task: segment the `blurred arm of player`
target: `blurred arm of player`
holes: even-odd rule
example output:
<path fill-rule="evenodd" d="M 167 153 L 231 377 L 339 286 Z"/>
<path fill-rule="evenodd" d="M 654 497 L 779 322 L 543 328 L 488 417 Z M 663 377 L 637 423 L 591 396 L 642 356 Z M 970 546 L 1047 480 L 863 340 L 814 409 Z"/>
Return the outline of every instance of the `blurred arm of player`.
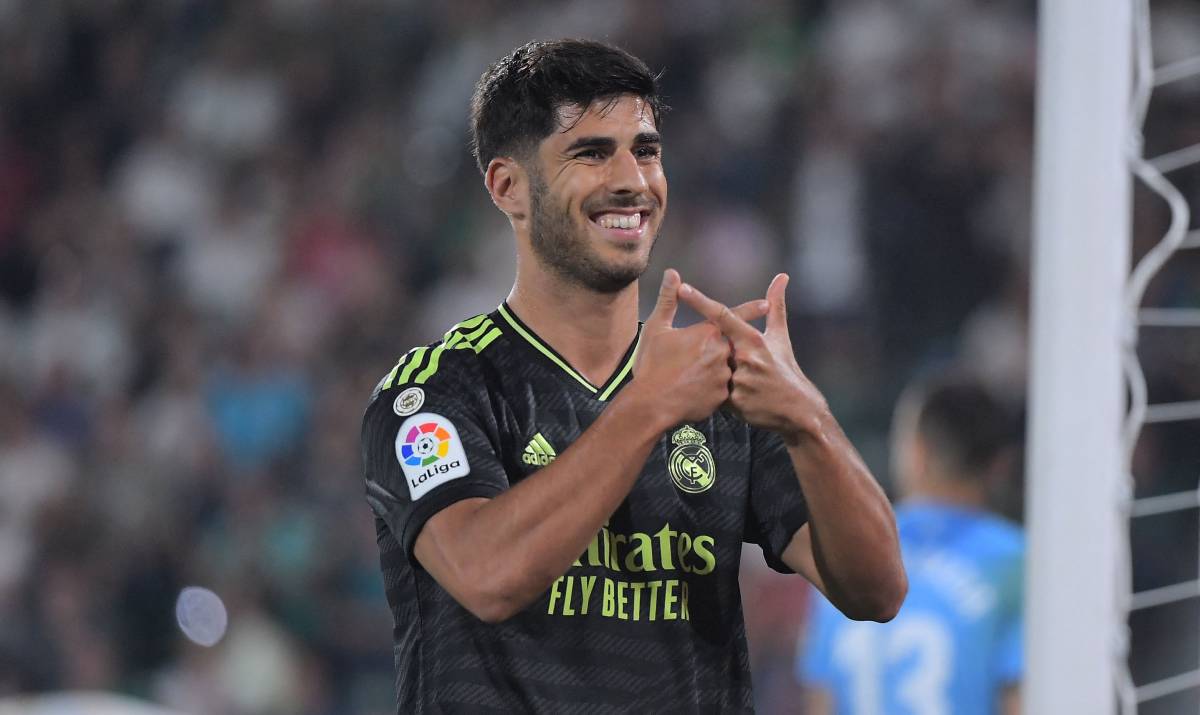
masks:
<path fill-rule="evenodd" d="M 805 686 L 804 695 L 804 709 L 801 711 L 808 715 L 834 715 L 834 710 L 832 698 L 829 692 L 823 688 L 812 686 Z"/>
<path fill-rule="evenodd" d="M 632 488 L 649 454 L 665 430 L 681 422 L 706 419 L 728 398 L 730 346 L 716 326 L 706 322 L 680 329 L 672 327 L 681 280 L 677 272 L 667 270 L 656 306 L 643 328 L 633 378 L 581 437 L 549 464 L 494 498 L 470 498 L 454 503 L 428 519 L 414 543 L 414 552 L 421 565 L 461 604 L 485 622 L 499 622 L 515 614 L 537 599 L 580 555 Z M 759 319 L 766 313 L 765 301 L 755 300 L 733 309 L 744 319 Z"/>
<path fill-rule="evenodd" d="M 1021 711 L 1021 697 L 1019 684 L 1012 684 L 1003 688 L 999 697 L 1000 701 L 998 711 L 1002 715 L 1020 715 Z"/>
<path fill-rule="evenodd" d="M 765 332 L 761 332 L 732 310 L 687 285 L 680 288 L 679 297 L 720 328 L 732 344 L 734 365 L 729 402 L 752 425 L 779 433 L 785 444 L 809 508 L 810 521 L 798 530 L 783 555 L 784 563 L 810 580 L 839 610 L 852 619 L 886 621 L 897 614 L 908 587 L 900 553 L 894 515 L 888 500 L 831 413 L 823 396 L 795 361 L 787 326 L 785 297 L 788 275 L 778 274 L 767 289 L 768 308 Z"/>

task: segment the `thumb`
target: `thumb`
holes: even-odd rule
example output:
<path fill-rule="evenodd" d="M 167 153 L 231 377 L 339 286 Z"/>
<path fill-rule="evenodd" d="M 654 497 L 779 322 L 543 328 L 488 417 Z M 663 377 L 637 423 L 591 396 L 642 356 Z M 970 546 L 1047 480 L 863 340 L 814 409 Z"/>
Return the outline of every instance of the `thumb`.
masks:
<path fill-rule="evenodd" d="M 768 311 L 766 321 L 766 333 L 779 333 L 783 338 L 788 338 L 788 330 L 786 310 L 786 289 L 790 279 L 786 273 L 780 273 L 774 277 L 767 290 L 766 299 L 768 303 Z"/>
<path fill-rule="evenodd" d="M 682 281 L 677 271 L 669 268 L 664 271 L 663 279 L 656 304 L 647 322 L 647 326 L 657 329 L 671 328 L 678 304 L 677 294 Z"/>

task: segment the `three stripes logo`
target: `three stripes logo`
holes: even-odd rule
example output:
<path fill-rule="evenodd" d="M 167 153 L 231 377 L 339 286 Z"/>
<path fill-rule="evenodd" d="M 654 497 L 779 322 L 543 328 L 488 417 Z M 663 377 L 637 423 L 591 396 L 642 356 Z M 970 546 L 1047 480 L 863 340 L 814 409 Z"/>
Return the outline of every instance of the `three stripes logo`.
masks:
<path fill-rule="evenodd" d="M 557 455 L 554 449 L 540 432 L 533 437 L 525 448 L 522 457 L 522 461 L 527 464 L 535 466 L 543 466 L 547 465 L 555 459 Z"/>
<path fill-rule="evenodd" d="M 406 384 L 423 385 L 437 372 L 442 355 L 449 350 L 472 350 L 478 355 L 502 334 L 485 313 L 460 322 L 445 333 L 441 342 L 435 345 L 414 348 L 406 353 L 385 377 L 377 387 L 376 392 L 388 389 L 394 384 L 402 385 Z"/>

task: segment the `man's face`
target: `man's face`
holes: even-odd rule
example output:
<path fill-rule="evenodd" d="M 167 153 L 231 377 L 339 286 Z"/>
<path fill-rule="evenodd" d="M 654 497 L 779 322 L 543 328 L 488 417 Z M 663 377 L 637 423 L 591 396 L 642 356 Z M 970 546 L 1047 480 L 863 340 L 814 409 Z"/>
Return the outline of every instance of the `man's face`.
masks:
<path fill-rule="evenodd" d="M 615 293 L 632 283 L 645 271 L 667 204 L 667 184 L 661 161 L 660 141 L 650 108 L 640 98 L 624 95 L 613 101 L 597 101 L 587 108 L 570 107 L 559 110 L 560 125 L 567 128 L 553 133 L 539 144 L 531 171 L 530 228 L 532 247 L 541 261 L 561 277 L 600 293 Z"/>

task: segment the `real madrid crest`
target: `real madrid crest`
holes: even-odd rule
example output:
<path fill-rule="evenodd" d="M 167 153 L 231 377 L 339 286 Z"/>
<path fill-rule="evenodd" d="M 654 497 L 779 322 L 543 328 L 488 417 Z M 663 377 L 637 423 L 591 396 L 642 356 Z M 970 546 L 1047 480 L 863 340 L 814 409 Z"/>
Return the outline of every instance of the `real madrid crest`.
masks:
<path fill-rule="evenodd" d="M 671 452 L 667 461 L 669 473 L 673 482 L 680 490 L 690 493 L 699 493 L 707 490 L 715 483 L 716 467 L 712 454 L 705 444 L 706 439 L 702 433 L 690 426 L 686 425 L 672 434 L 671 440 L 676 446 Z"/>

